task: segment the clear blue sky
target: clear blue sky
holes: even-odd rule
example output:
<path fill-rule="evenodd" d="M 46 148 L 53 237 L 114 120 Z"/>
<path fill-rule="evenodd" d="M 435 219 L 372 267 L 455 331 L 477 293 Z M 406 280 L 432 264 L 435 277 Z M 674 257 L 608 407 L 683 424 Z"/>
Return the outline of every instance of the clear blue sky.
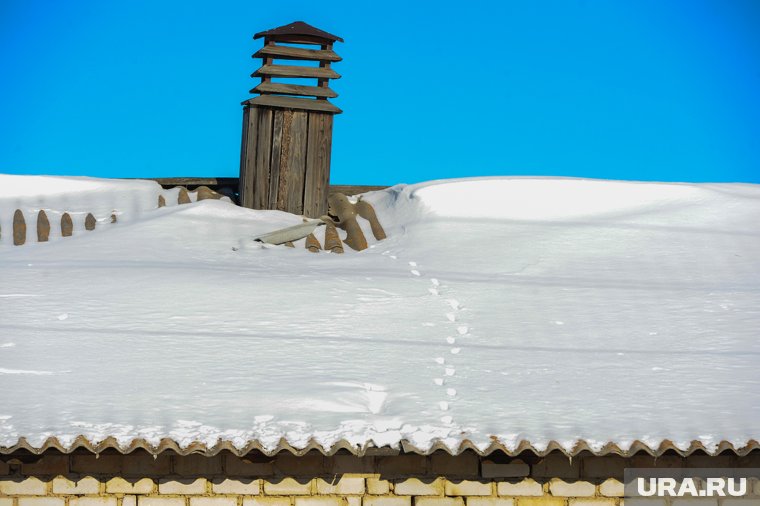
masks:
<path fill-rule="evenodd" d="M 333 67 L 344 76 L 332 86 L 341 95 L 333 101 L 346 112 L 335 119 L 331 182 L 339 184 L 383 184 L 480 175 L 548 175 L 672 181 L 739 181 L 760 183 L 760 1 L 754 0 L 595 0 L 507 0 L 456 2 L 259 1 L 93 0 L 0 0 L 0 172 L 86 175 L 116 177 L 236 176 L 238 172 L 242 101 L 257 81 L 249 77 L 258 62 L 249 57 L 262 43 L 251 39 L 254 33 L 300 19 L 346 39 L 335 48 L 345 59 Z"/>

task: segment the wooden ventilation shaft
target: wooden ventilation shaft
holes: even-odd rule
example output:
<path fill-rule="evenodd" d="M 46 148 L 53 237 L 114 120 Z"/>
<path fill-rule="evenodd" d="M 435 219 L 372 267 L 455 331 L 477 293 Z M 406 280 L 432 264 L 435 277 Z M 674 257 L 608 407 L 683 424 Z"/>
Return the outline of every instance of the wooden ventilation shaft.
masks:
<path fill-rule="evenodd" d="M 329 180 L 333 115 L 343 112 L 328 100 L 338 95 L 329 87 L 329 80 L 341 77 L 331 67 L 331 63 L 342 60 L 333 50 L 333 43 L 344 40 L 300 21 L 288 25 L 255 34 L 254 39 L 264 38 L 264 46 L 252 56 L 262 59 L 262 66 L 250 76 L 261 78 L 261 82 L 249 92 L 259 95 L 243 102 L 244 110 L 240 176 L 240 202 L 245 207 L 259 209 L 275 209 L 311 217 L 326 215 Z"/>

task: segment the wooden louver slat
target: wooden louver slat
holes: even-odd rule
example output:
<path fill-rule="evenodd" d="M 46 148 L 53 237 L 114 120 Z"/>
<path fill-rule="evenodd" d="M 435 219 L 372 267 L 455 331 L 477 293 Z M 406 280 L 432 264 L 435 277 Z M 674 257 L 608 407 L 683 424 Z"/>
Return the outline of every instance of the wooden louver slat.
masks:
<path fill-rule="evenodd" d="M 253 93 L 259 93 L 263 94 L 270 93 L 291 95 L 310 96 L 325 98 L 333 98 L 339 95 L 331 89 L 326 87 L 310 86 L 286 84 L 267 82 L 263 82 L 248 92 Z"/>
<path fill-rule="evenodd" d="M 289 109 L 318 111 L 339 114 L 342 110 L 329 102 L 325 100 L 316 100 L 304 98 L 270 95 L 261 95 L 248 100 L 243 104 L 254 105 L 262 105 Z"/>
<path fill-rule="evenodd" d="M 294 47 L 273 45 L 270 44 L 263 47 L 252 56 L 254 58 L 264 58 L 268 57 L 273 58 L 284 59 L 305 60 L 335 62 L 342 61 L 341 57 L 331 50 L 318 50 Z"/>
<path fill-rule="evenodd" d="M 329 68 L 314 67 L 296 66 L 272 65 L 264 65 L 254 72 L 250 77 L 260 77 L 264 76 L 277 77 L 296 77 L 326 79 L 336 79 L 341 78 L 339 74 Z"/>

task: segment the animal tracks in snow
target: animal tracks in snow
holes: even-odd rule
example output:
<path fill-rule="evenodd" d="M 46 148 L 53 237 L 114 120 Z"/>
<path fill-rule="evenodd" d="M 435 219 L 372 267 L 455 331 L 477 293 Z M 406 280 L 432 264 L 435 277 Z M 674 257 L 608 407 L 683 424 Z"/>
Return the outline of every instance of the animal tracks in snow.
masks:
<path fill-rule="evenodd" d="M 470 331 L 469 326 L 459 322 L 459 313 L 462 309 L 460 302 L 453 298 L 443 299 L 448 309 L 443 313 L 447 322 L 455 326 L 444 337 L 450 356 L 454 357 L 462 352 L 462 346 L 455 346 L 458 338 L 468 337 Z M 449 411 L 452 402 L 457 396 L 457 390 L 447 385 L 447 378 L 452 379 L 456 374 L 456 368 L 447 362 L 447 359 L 441 356 L 437 356 L 432 359 L 440 366 L 443 366 L 443 377 L 435 377 L 431 379 L 435 385 L 442 388 L 446 399 L 438 402 L 438 409 L 442 411 Z M 431 296 L 440 297 L 445 288 L 437 278 L 429 277 L 430 286 L 426 290 Z M 424 278 L 417 262 L 408 260 L 409 273 L 416 278 Z M 446 414 L 439 419 L 445 424 L 450 426 L 453 422 L 453 416 Z M 382 253 L 395 261 L 399 258 L 392 254 L 390 250 Z M 428 321 L 422 326 L 433 326 Z"/>

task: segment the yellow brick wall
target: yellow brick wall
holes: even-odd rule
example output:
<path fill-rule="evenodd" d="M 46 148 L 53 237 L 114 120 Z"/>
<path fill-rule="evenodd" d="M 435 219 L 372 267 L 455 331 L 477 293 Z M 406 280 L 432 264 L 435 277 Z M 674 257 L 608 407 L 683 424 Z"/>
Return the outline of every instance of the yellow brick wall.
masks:
<path fill-rule="evenodd" d="M 681 457 L 672 454 L 656 458 L 644 455 L 627 458 L 612 456 L 596 457 L 589 453 L 569 459 L 560 453 L 552 453 L 542 458 L 528 452 L 515 459 L 499 453 L 483 458 L 470 451 L 454 457 L 441 451 L 429 456 L 409 454 L 356 457 L 347 453 L 328 456 L 313 452 L 303 456 L 281 453 L 273 457 L 253 453 L 242 458 L 227 452 L 211 457 L 199 455 L 182 456 L 167 451 L 155 457 L 141 450 L 128 455 L 109 450 L 97 456 L 84 451 L 68 455 L 52 452 L 40 456 L 21 454 L 0 457 L 0 506 L 621 506 L 623 493 L 622 478 L 625 467 L 760 467 L 760 451 L 741 457 L 731 455 Z M 760 498 L 760 483 L 753 483 L 754 493 Z M 665 501 L 653 500 L 650 506 L 666 506 Z"/>

